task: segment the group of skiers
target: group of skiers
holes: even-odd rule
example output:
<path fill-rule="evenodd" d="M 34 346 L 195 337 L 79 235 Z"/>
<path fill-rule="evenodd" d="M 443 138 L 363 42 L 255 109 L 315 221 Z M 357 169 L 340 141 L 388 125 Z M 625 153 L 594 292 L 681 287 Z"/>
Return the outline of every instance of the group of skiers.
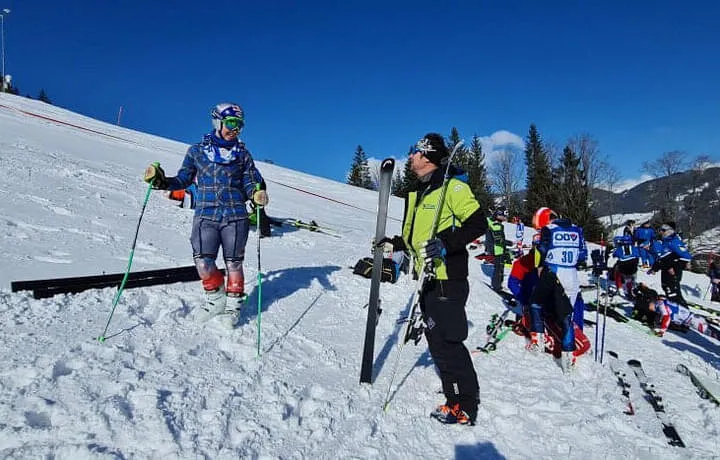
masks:
<path fill-rule="evenodd" d="M 661 225 L 656 232 L 648 221 L 636 227 L 635 222 L 631 220 L 626 223 L 622 235 L 613 237 L 613 249 L 611 254 L 614 264 L 609 263 L 609 278 L 613 279 L 615 288 L 623 297 L 634 302 L 634 316 L 644 321 L 659 335 L 663 335 L 669 327 L 685 328 L 690 327 L 702 333 L 708 333 L 709 329 L 705 319 L 690 312 L 688 303 L 682 293 L 681 282 L 683 274 L 692 257 L 681 237 L 675 230 L 675 223 L 667 222 Z M 646 268 L 649 275 L 660 272 L 663 293 L 659 293 L 643 284 L 638 285 L 636 281 L 637 270 L 641 267 Z M 719 282 L 714 262 L 711 262 L 708 273 L 714 296 Z M 602 262 L 602 258 L 594 258 L 596 268 Z"/>
<path fill-rule="evenodd" d="M 498 207 L 487 218 L 464 179 L 464 172 L 450 164 L 451 154 L 441 134 L 429 133 L 418 141 L 409 155 L 410 168 L 419 178 L 418 189 L 410 192 L 406 199 L 401 235 L 383 239 L 373 244 L 392 244 L 394 251 L 403 251 L 413 256 L 415 277 L 424 272 L 426 282 L 422 287 L 419 303 L 423 327 L 415 333 L 424 335 L 441 380 L 445 401 L 430 414 L 441 423 L 474 425 L 480 400 L 478 379 L 468 350 L 464 343 L 468 335 L 468 324 L 465 307 L 469 293 L 467 245 L 486 233 L 485 245 L 495 257 L 495 274 L 492 280 L 493 290 L 502 291 L 504 265 L 512 259 L 505 242 L 503 225 L 508 216 L 506 208 Z M 211 112 L 213 130 L 189 148 L 175 177 L 167 177 L 157 162 L 147 167 L 144 178 L 153 188 L 178 193 L 174 199 L 185 200 L 184 193 L 191 193 L 190 207 L 195 209 L 191 235 L 192 253 L 206 299 L 200 314 L 207 319 L 221 313 L 238 314 L 246 298 L 243 265 L 250 223 L 246 202 L 262 210 L 269 202 L 264 180 L 239 135 L 245 123 L 243 110 L 236 103 L 220 103 Z M 523 308 L 523 324 L 527 329 L 528 349 L 539 350 L 548 342 L 566 371 L 589 346 L 582 332 L 584 303 L 580 293 L 577 267 L 588 257 L 582 229 L 548 208 L 541 208 L 534 214 L 533 225 L 538 232 L 530 252 L 514 262 L 507 285 Z M 638 265 L 622 257 L 639 258 L 641 249 L 652 255 L 652 270 L 660 272 L 668 298 L 682 299 L 679 284 L 689 254 L 669 224 L 662 227 L 663 243 L 655 249 L 652 234 L 617 241 L 618 261 L 615 272 L 631 278 Z M 221 246 L 223 250 L 227 280 L 215 263 Z M 649 311 L 667 311 L 656 297 L 648 306 Z"/>

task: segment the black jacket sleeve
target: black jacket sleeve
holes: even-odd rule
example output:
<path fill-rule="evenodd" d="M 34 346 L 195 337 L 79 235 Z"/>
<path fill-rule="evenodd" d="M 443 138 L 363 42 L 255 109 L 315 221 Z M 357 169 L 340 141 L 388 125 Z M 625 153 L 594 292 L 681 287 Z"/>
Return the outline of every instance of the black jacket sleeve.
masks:
<path fill-rule="evenodd" d="M 467 245 L 485 233 L 487 229 L 487 221 L 481 210 L 482 209 L 478 209 L 463 222 L 461 227 L 451 227 L 442 231 L 436 236 L 443 241 L 448 254 L 452 254 L 456 252 L 465 251 Z"/>

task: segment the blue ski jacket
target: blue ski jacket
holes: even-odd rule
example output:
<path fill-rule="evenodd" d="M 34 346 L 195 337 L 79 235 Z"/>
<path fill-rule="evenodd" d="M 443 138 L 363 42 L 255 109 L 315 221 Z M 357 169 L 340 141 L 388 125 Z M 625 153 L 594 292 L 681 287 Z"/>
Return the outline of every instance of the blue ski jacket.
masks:
<path fill-rule="evenodd" d="M 692 257 L 685 244 L 676 233 L 673 232 L 662 238 L 662 249 L 653 265 L 653 270 L 662 269 L 667 269 L 682 263 L 690 262 Z"/>
<path fill-rule="evenodd" d="M 216 221 L 226 218 L 231 220 L 247 218 L 246 202 L 251 198 L 257 184 L 261 184 L 263 180 L 243 142 L 236 140 L 228 142 L 213 132 L 204 136 L 203 141 L 189 147 L 182 164 L 175 177 L 168 178 L 168 190 L 180 190 L 189 187 L 196 178 L 195 215 Z"/>

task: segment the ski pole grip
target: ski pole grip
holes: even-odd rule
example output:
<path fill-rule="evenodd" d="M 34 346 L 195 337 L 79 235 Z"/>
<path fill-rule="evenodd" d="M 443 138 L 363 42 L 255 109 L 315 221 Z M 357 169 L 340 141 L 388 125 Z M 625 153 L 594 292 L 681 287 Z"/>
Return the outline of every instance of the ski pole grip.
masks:
<path fill-rule="evenodd" d="M 149 184 L 150 188 L 152 188 L 152 187 L 155 182 L 157 178 L 155 177 L 153 177 Z M 158 168 L 160 167 L 160 162 L 158 161 L 156 161 L 151 164 L 155 167 Z"/>

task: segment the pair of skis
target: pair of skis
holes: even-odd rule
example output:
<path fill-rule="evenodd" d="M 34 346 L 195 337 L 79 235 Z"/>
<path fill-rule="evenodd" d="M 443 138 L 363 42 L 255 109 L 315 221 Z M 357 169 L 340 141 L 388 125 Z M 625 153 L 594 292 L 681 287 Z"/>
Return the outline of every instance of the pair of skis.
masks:
<path fill-rule="evenodd" d="M 480 352 L 488 354 L 496 350 L 499 342 L 504 339 L 509 332 L 513 330 L 514 321 L 506 318 L 513 310 L 509 307 L 501 314 L 493 314 L 488 325 L 486 326 L 487 340 L 485 344 L 476 348 L 472 353 L 474 354 Z"/>
<path fill-rule="evenodd" d="M 321 226 L 314 220 L 307 222 L 297 219 L 295 220 L 288 220 L 287 222 L 294 227 L 308 230 L 314 232 L 326 234 L 337 238 L 341 237 L 336 231 L 327 227 Z"/>
<path fill-rule="evenodd" d="M 662 426 L 662 430 L 670 445 L 678 447 L 686 447 L 679 434 L 673 424 L 668 420 L 662 398 L 657 392 L 653 384 L 649 381 L 639 360 L 632 359 L 627 362 L 627 367 L 632 370 L 638 381 L 640 387 L 643 391 L 646 399 L 653 409 Z M 625 413 L 632 416 L 635 412 L 630 395 L 630 384 L 627 380 L 627 375 L 620 363 L 617 353 L 608 350 L 610 368 L 618 379 L 618 385 L 622 387 L 623 396 L 627 402 L 628 406 Z"/>

